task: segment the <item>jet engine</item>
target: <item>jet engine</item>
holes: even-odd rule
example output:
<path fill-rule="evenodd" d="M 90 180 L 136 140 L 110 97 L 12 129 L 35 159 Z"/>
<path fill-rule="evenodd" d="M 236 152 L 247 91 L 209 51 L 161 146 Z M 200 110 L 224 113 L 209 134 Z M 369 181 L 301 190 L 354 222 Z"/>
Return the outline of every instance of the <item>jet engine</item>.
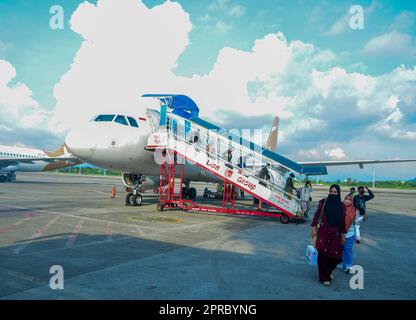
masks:
<path fill-rule="evenodd" d="M 140 186 L 142 181 L 142 175 L 140 174 L 123 173 L 122 176 L 122 181 L 125 186 L 131 188 L 135 188 Z"/>
<path fill-rule="evenodd" d="M 122 181 L 124 185 L 128 188 L 137 188 L 143 190 L 153 189 L 159 187 L 159 178 L 146 176 L 143 176 L 140 174 L 123 173 L 122 176 Z"/>

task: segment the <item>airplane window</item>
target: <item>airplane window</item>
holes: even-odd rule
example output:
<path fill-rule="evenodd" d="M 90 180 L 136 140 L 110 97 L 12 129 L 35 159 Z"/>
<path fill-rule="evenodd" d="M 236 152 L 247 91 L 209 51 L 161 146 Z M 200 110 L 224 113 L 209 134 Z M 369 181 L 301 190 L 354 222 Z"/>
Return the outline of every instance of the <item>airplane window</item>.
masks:
<path fill-rule="evenodd" d="M 121 123 L 120 124 L 128 126 L 128 124 L 124 116 L 118 115 L 115 119 L 114 121 L 117 123 Z"/>
<path fill-rule="evenodd" d="M 131 126 L 134 127 L 138 128 L 139 127 L 136 120 L 135 119 L 131 117 L 126 117 L 128 118 L 128 122 L 129 121 Z"/>
<path fill-rule="evenodd" d="M 93 121 L 100 122 L 111 122 L 114 118 L 115 115 L 100 115 Z"/>

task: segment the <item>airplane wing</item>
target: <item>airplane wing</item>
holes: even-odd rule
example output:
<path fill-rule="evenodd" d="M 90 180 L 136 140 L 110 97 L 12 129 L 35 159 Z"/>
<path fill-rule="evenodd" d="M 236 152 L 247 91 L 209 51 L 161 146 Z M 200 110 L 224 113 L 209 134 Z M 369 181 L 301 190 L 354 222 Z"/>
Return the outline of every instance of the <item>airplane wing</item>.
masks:
<path fill-rule="evenodd" d="M 45 157 L 41 158 L 13 158 L 7 159 L 9 158 L 0 159 L 0 168 L 6 167 L 14 165 L 25 164 L 34 164 L 35 162 L 42 161 L 51 163 L 59 161 L 66 161 L 69 163 L 74 163 L 74 165 L 81 163 L 81 162 L 78 158 L 72 157 Z"/>
<path fill-rule="evenodd" d="M 362 169 L 364 168 L 364 164 L 373 164 L 394 163 L 415 162 L 416 162 L 416 159 L 388 159 L 384 160 L 348 160 L 342 161 L 344 160 L 338 161 L 323 161 L 301 162 L 297 162 L 300 164 L 304 166 L 338 166 L 351 165 L 355 165 L 357 164 Z"/>

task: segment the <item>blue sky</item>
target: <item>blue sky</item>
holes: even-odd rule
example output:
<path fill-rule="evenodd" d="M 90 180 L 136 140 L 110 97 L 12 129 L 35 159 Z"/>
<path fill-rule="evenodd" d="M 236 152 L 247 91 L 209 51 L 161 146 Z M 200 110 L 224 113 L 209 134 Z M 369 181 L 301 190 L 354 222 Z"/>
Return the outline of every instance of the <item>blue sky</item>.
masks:
<path fill-rule="evenodd" d="M 296 104 L 290 111 L 297 114 L 282 120 L 282 130 L 287 132 L 286 138 L 282 138 L 281 152 L 297 159 L 341 154 L 354 158 L 416 157 L 413 134 L 416 130 L 416 110 L 414 96 L 407 93 L 409 88 L 416 90 L 412 71 L 416 64 L 416 1 L 280 1 L 266 0 L 260 1 L 238 0 L 179 0 L 183 11 L 188 14 L 193 28 L 188 32 L 189 41 L 178 54 L 174 75 L 183 77 L 202 76 L 209 74 L 220 59 L 219 54 L 225 48 L 232 48 L 241 52 L 251 52 L 256 40 L 262 39 L 269 34 L 283 33 L 288 44 L 296 41 L 312 45 L 314 53 L 307 53 L 300 64 L 282 76 L 287 82 L 283 96 L 290 92 Z M 0 0 L 0 58 L 10 62 L 18 75 L 9 82 L 10 88 L 21 82 L 32 91 L 31 97 L 37 102 L 47 118 L 58 109 L 54 89 L 65 74 L 70 73 L 74 59 L 84 40 L 81 34 L 71 29 L 69 20 L 82 1 L 73 0 Z M 357 73 L 378 81 L 398 85 L 390 92 L 380 84 L 376 90 L 386 90 L 385 97 L 398 96 L 398 112 L 384 115 L 377 120 L 372 113 L 365 112 L 343 119 L 342 112 L 337 113 L 345 103 L 360 104 L 345 92 L 341 97 L 334 91 L 320 100 L 316 97 L 300 98 L 296 93 L 307 88 L 298 69 L 306 65 L 312 57 L 317 58 L 318 52 L 326 52 L 324 63 L 317 63 L 310 67 L 310 75 L 315 70 L 326 74 L 313 74 L 320 79 L 329 76 L 331 68 L 341 68 L 349 75 Z M 45 130 L 45 126 L 22 129 L 15 133 L 9 122 L 3 122 L 0 118 L 0 123 L 12 130 L 3 133 L 0 143 L 6 142 L 36 145 L 40 139 L 31 140 L 30 130 L 37 130 L 34 136 L 39 137 L 44 130 L 45 142 L 41 147 L 54 147 L 65 134 Z M 365 10 L 364 30 L 352 30 L 343 22 L 351 5 L 361 5 Z M 249 119 L 243 110 L 236 110 L 236 106 L 228 104 L 220 123 L 231 128 L 236 122 L 247 123 Z M 62 5 L 65 15 L 65 30 L 51 30 L 49 26 L 51 5 Z M 256 126 L 251 123 L 246 127 L 254 128 L 271 126 L 271 117 L 276 111 L 265 112 L 251 115 L 257 117 Z M 333 118 L 316 114 L 311 103 L 323 108 L 334 108 L 338 103 L 339 109 L 331 109 L 331 114 L 338 114 L 338 121 L 329 121 Z M 305 118 L 325 119 L 326 131 L 320 130 L 319 125 L 305 128 L 304 124 Z M 416 176 L 415 166 L 401 166 L 400 178 Z M 388 136 L 384 132 L 368 135 L 375 127 L 398 131 Z M 143 0 L 149 9 L 157 5 L 164 5 L 165 1 L 153 0 Z M 349 169 L 336 169 L 333 176 L 355 173 Z M 369 146 L 364 146 L 362 139 L 351 139 L 351 135 L 360 135 L 362 131 Z M 250 80 L 249 86 L 265 86 L 263 80 L 257 83 Z M 383 118 L 391 116 L 391 123 L 382 123 Z M 400 65 L 404 68 L 399 74 L 393 73 Z M 356 174 L 371 176 L 372 170 Z M 266 81 L 273 84 L 274 75 Z M 397 84 L 396 78 L 404 79 L 402 83 Z M 393 174 L 386 174 L 386 178 L 393 178 Z M 249 94 L 256 96 L 256 89 Z M 98 1 L 88 1 L 95 5 Z"/>
<path fill-rule="evenodd" d="M 416 37 L 416 18 L 410 18 L 399 27 L 397 20 L 403 12 L 416 13 L 416 1 L 310 1 L 304 0 L 284 1 L 268 0 L 256 1 L 246 0 L 225 2 L 226 9 L 207 10 L 216 1 L 210 0 L 178 0 L 189 14 L 194 27 L 190 34 L 190 44 L 178 61 L 177 75 L 203 74 L 211 69 L 221 48 L 228 46 L 246 50 L 250 49 L 254 40 L 272 32 L 283 31 L 288 40 L 298 39 L 344 55 L 339 64 L 348 70 L 355 71 L 358 63 L 365 65 L 365 72 L 372 75 L 378 75 L 390 71 L 402 63 L 413 67 L 416 57 L 397 57 L 387 60 L 382 56 L 375 57 L 363 54 L 361 50 L 369 39 L 392 30 L 396 23 L 397 29 Z M 16 80 L 27 84 L 34 92 L 34 96 L 46 107 L 53 107 L 54 103 L 52 88 L 69 66 L 83 39 L 71 30 L 68 22 L 71 14 L 82 1 L 78 0 L 1 0 L 0 5 L 0 40 L 8 47 L 0 55 L 12 63 L 19 70 Z M 366 8 L 373 6 L 378 7 L 365 18 L 365 30 L 354 30 L 348 29 L 336 36 L 329 36 L 325 34 L 340 17 L 346 14 L 352 4 L 359 4 Z M 50 7 L 57 4 L 65 9 L 65 29 L 53 31 L 49 28 Z M 227 12 L 237 5 L 244 7 L 244 16 L 230 16 Z M 219 20 L 230 26 L 228 32 L 221 32 L 214 27 Z M 149 6 L 159 5 L 166 1 L 157 0 L 142 1 Z M 210 19 L 203 19 L 208 15 Z"/>

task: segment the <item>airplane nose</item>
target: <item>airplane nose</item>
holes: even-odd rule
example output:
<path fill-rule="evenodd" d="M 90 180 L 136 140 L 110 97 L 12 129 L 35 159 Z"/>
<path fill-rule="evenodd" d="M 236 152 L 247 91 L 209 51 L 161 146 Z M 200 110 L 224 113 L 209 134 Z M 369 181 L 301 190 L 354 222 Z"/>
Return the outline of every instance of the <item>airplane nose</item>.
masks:
<path fill-rule="evenodd" d="M 72 129 L 67 135 L 65 141 L 66 146 L 71 153 L 82 160 L 87 161 L 91 158 L 94 153 L 96 148 L 96 144 L 90 135 L 86 134 L 86 131 L 79 128 L 77 129 Z"/>

